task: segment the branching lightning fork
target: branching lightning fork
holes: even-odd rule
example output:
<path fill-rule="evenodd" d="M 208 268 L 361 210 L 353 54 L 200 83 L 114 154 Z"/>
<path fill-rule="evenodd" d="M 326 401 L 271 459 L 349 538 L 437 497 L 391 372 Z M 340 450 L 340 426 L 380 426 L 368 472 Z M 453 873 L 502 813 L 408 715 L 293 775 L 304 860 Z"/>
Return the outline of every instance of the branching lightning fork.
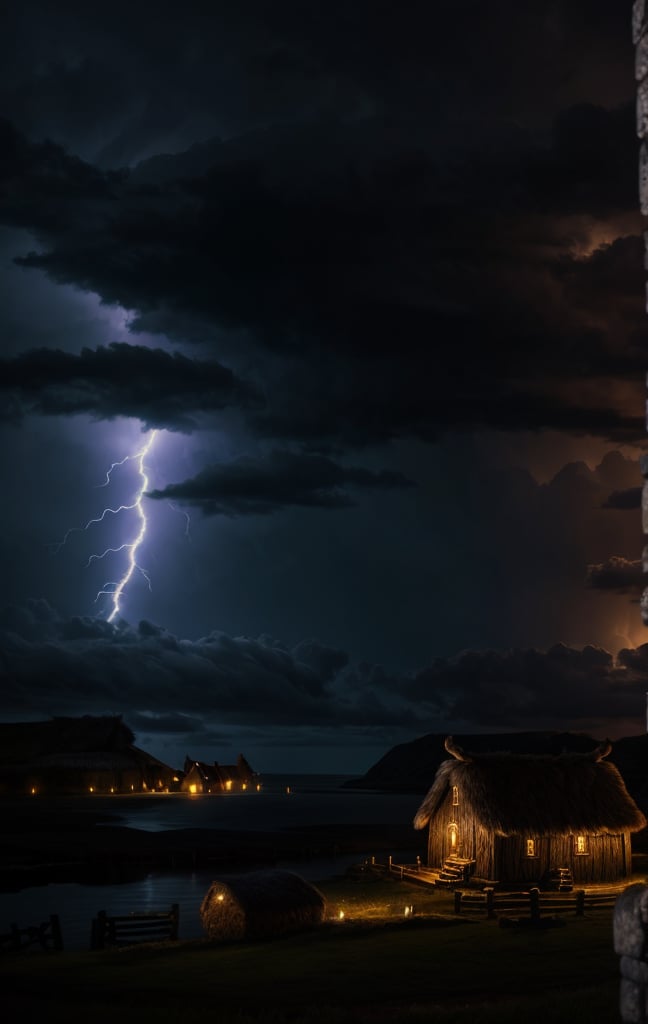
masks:
<path fill-rule="evenodd" d="M 105 583 L 102 589 L 97 594 L 95 602 L 103 595 L 110 596 L 112 603 L 112 610 L 107 620 L 112 623 L 120 611 L 120 602 L 124 591 L 136 570 L 145 578 L 150 588 L 150 580 L 146 571 L 137 563 L 137 553 L 145 537 L 147 529 L 147 520 L 143 504 L 143 500 L 149 484 L 145 461 L 159 431 L 152 429 L 141 449 L 135 453 L 127 455 L 121 460 L 112 464 L 106 475 L 106 480 L 100 486 L 108 486 L 111 482 L 111 475 L 115 469 L 131 461 L 136 463 L 139 479 L 139 486 L 131 504 L 122 504 L 116 508 L 106 507 L 100 515 L 88 521 L 84 527 L 74 528 L 68 531 L 56 550 L 65 544 L 71 533 L 77 530 L 86 530 L 94 524 L 102 523 L 107 515 L 117 515 L 123 512 L 135 511 L 139 521 L 139 529 L 134 539 L 115 547 L 106 548 L 101 554 L 92 554 L 88 560 L 87 566 L 96 560 L 104 559 L 105 555 L 128 551 L 128 561 L 126 570 L 118 581 Z"/>

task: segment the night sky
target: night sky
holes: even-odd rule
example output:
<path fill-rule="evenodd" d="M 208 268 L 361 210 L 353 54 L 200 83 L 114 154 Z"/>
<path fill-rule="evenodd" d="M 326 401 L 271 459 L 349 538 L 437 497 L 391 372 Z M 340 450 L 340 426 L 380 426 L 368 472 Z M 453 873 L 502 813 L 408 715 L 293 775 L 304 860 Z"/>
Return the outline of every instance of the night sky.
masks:
<path fill-rule="evenodd" d="M 229 762 L 241 749 L 257 770 L 363 772 L 392 745 L 428 733 L 572 728 L 612 737 L 645 730 L 648 649 L 639 611 L 641 535 L 638 457 L 645 444 L 644 411 L 647 327 L 637 172 L 630 1 L 554 0 L 528 6 L 516 0 L 271 0 L 98 3 L 24 0 L 11 5 L 0 40 L 1 552 L 0 664 L 3 720 L 121 712 L 144 748 L 176 766 L 185 756 Z M 111 624 L 111 590 L 126 570 L 128 551 L 105 551 L 133 541 L 139 529 L 136 509 L 99 518 L 103 510 L 134 503 L 139 483 L 136 458 L 155 430 L 147 456 L 146 532 L 134 572 Z"/>

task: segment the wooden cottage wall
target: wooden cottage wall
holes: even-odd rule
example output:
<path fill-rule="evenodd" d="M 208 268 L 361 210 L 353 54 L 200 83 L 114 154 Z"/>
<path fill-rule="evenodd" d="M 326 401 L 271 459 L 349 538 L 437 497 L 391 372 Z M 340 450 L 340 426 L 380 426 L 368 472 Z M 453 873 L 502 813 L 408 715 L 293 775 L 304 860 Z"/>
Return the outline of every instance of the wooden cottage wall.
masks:
<path fill-rule="evenodd" d="M 476 860 L 474 873 L 483 877 L 493 877 L 489 872 L 493 862 L 493 847 L 492 836 L 477 823 L 472 807 L 463 797 L 462 788 L 458 788 L 458 804 L 453 804 L 452 786 L 445 797 L 430 823 L 428 842 L 428 866 L 438 869 L 452 852 L 450 840 L 450 824 L 456 825 L 458 841 L 455 852 L 458 856 Z"/>
<path fill-rule="evenodd" d="M 495 837 L 495 864 L 493 877 L 502 882 L 538 883 L 548 871 L 564 867 L 570 868 L 575 883 L 583 884 L 615 881 L 629 874 L 630 855 L 625 852 L 629 845 L 623 835 L 587 836 L 588 854 L 578 855 L 575 850 L 576 840 L 575 835 L 557 836 L 527 836 Z M 536 857 L 526 856 L 526 838 L 534 838 Z"/>
<path fill-rule="evenodd" d="M 494 880 L 496 878 L 495 869 L 495 838 L 492 832 L 488 830 L 478 823 L 475 827 L 475 865 L 474 874 L 481 878 Z"/>
<path fill-rule="evenodd" d="M 573 855 L 572 869 L 574 881 L 584 883 L 613 881 L 626 877 L 627 873 L 624 852 L 624 835 L 603 835 L 587 837 L 589 853 L 585 855 Z"/>
<path fill-rule="evenodd" d="M 533 836 L 535 847 L 535 857 L 527 857 L 527 836 L 514 835 L 509 837 L 495 836 L 495 862 L 494 877 L 503 882 L 522 882 L 535 883 L 539 881 L 543 874 L 549 870 L 552 865 L 553 850 L 551 837 L 544 837 Z"/>
<path fill-rule="evenodd" d="M 428 851 L 427 862 L 429 867 L 434 868 L 439 868 L 443 863 L 445 855 L 445 833 L 447 826 L 447 808 L 448 800 L 446 798 L 431 819 L 429 824 L 428 833 Z"/>

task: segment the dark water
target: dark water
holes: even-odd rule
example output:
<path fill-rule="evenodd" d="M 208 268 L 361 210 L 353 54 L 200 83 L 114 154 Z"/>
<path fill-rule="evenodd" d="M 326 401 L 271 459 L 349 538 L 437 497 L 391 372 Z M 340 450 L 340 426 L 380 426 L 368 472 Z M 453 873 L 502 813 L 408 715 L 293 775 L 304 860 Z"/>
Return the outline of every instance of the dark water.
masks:
<path fill-rule="evenodd" d="M 339 789 L 343 776 L 270 776 L 264 778 L 262 791 L 198 797 L 174 794 L 164 798 L 152 797 L 150 805 L 138 798 L 129 810 L 128 800 L 120 800 L 114 809 L 120 815 L 120 824 L 151 831 L 185 828 L 207 828 L 263 831 L 332 824 L 410 824 L 420 802 L 420 797 Z M 201 902 L 213 878 L 213 872 L 201 871 L 191 874 L 152 872 L 139 881 L 103 886 L 59 883 L 0 894 L 0 932 L 4 932 L 13 921 L 22 927 L 46 920 L 50 913 L 59 914 L 65 948 L 69 950 L 88 950 L 92 917 L 100 910 L 113 914 L 166 909 L 176 902 L 180 904 L 180 938 L 199 938 L 203 934 L 198 913 Z M 356 854 L 305 861 L 282 862 L 277 865 L 315 882 L 344 873 L 348 866 L 365 858 Z M 112 809 L 108 796 L 106 808 Z"/>
<path fill-rule="evenodd" d="M 128 798 L 120 799 L 117 811 L 122 825 L 146 831 L 160 831 L 187 828 L 205 828 L 260 831 L 328 824 L 410 824 L 422 798 L 416 795 L 386 794 L 339 788 L 349 776 L 307 776 L 269 775 L 262 778 L 261 792 L 252 787 L 244 793 L 192 796 L 178 793 L 165 796 L 152 796 L 150 805 L 141 796 L 134 800 L 132 810 L 128 805 Z M 111 810 L 110 798 L 106 797 L 106 809 Z"/>

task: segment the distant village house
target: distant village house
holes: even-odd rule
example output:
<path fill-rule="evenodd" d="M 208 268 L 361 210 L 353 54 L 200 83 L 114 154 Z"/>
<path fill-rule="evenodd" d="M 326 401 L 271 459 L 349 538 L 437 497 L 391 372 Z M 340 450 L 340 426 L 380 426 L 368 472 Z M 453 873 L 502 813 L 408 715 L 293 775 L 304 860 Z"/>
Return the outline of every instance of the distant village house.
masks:
<path fill-rule="evenodd" d="M 253 770 L 243 755 L 239 754 L 236 765 L 223 765 L 218 762 L 208 763 L 195 760 L 187 756 L 185 760 L 184 775 L 181 785 L 182 791 L 193 795 L 200 794 L 219 793 L 245 790 L 258 785 L 258 775 Z"/>

